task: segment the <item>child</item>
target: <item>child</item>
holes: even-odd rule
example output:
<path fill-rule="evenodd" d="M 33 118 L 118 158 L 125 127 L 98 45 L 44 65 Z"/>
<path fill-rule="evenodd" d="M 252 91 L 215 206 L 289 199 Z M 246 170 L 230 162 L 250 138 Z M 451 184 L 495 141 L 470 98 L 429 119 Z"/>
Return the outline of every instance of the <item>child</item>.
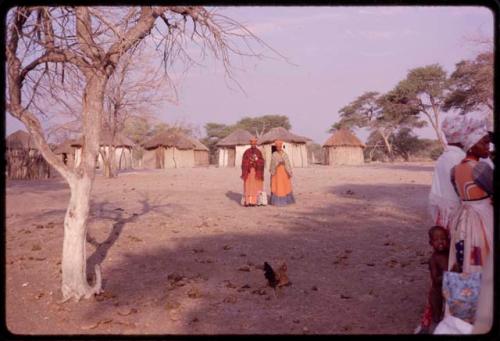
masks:
<path fill-rule="evenodd" d="M 416 329 L 416 333 L 421 334 L 427 334 L 431 333 L 442 318 L 443 312 L 443 301 L 442 288 L 443 272 L 448 270 L 449 239 L 448 232 L 443 226 L 433 226 L 428 230 L 429 240 L 429 244 L 433 247 L 434 251 L 429 260 L 429 266 L 432 286 L 429 292 L 428 299 L 420 326 Z"/>
<path fill-rule="evenodd" d="M 448 232 L 444 227 L 438 226 L 434 226 L 429 229 L 429 244 L 433 247 L 434 251 L 429 261 L 429 266 L 432 283 L 432 286 L 429 295 L 429 299 L 432 315 L 432 322 L 431 326 L 434 327 L 442 319 L 443 311 L 443 301 L 442 288 L 443 272 L 448 270 L 449 240 Z"/>

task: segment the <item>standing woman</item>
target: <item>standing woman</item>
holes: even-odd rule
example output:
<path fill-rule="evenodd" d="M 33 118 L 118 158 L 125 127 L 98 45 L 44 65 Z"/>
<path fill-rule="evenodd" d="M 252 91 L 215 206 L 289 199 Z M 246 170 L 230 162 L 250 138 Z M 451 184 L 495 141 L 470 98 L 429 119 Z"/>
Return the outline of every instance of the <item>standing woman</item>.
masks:
<path fill-rule="evenodd" d="M 257 147 L 257 139 L 253 136 L 250 140 L 251 147 L 244 152 L 242 159 L 242 173 L 241 178 L 244 183 L 244 206 L 256 206 L 258 202 L 258 195 L 263 190 L 264 174 L 264 167 L 265 161 L 261 152 Z"/>
<path fill-rule="evenodd" d="M 493 258 L 493 208 L 492 204 L 493 196 L 493 169 L 485 162 L 479 162 L 480 158 L 487 158 L 489 153 L 489 135 L 483 122 L 469 119 L 465 121 L 462 142 L 463 148 L 466 153 L 465 158 L 451 170 L 451 179 L 455 189 L 461 201 L 461 206 L 453 218 L 450 228 L 451 238 L 448 271 L 470 274 L 479 272 L 483 275 L 480 284 L 481 302 L 493 302 L 492 290 L 484 289 L 492 287 L 491 269 Z M 445 314 L 445 318 L 435 330 L 435 334 L 451 333 L 445 326 L 455 317 L 460 317 L 462 326 L 466 321 L 470 323 L 463 327 L 462 333 L 470 333 L 475 322 L 479 322 L 483 327 L 491 321 L 492 313 L 492 305 L 480 304 L 476 313 L 477 297 L 472 296 L 472 291 L 462 288 L 462 284 L 457 282 L 453 292 L 464 297 L 450 297 L 454 301 L 452 305 L 448 305 Z M 484 270 L 490 275 L 484 276 Z M 480 319 L 475 321 L 474 315 Z"/>
<path fill-rule="evenodd" d="M 291 165 L 288 156 L 283 149 L 283 141 L 277 140 L 275 142 L 276 150 L 272 155 L 270 164 L 271 182 L 271 195 L 270 204 L 278 206 L 282 206 L 294 203 L 295 201 L 292 190 L 291 178 L 293 174 Z"/>

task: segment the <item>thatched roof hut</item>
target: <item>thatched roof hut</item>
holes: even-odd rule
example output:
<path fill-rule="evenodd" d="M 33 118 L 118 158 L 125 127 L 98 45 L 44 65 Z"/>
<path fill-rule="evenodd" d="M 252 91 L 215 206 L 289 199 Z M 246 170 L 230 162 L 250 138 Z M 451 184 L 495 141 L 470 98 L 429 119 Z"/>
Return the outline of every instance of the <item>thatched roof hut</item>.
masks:
<path fill-rule="evenodd" d="M 19 130 L 6 137 L 6 163 L 7 179 L 45 179 L 50 177 L 54 172 L 35 146 L 34 142 L 31 136 L 27 131 Z"/>
<path fill-rule="evenodd" d="M 134 145 L 133 141 L 124 135 L 120 133 L 118 133 L 113 137 L 109 131 L 102 131 L 100 138 L 100 146 L 106 146 L 123 147 L 130 148 Z M 71 141 L 71 146 L 78 147 L 82 147 L 84 139 L 82 135 L 80 138 Z"/>
<path fill-rule="evenodd" d="M 284 128 L 282 127 L 276 127 L 267 132 L 258 139 L 258 144 L 261 145 L 264 152 L 264 156 L 266 160 L 266 167 L 268 167 L 268 161 L 271 157 L 271 150 L 272 146 L 276 140 L 280 140 L 284 142 L 283 146 L 285 151 L 288 155 L 292 165 L 292 167 L 308 167 L 308 160 L 306 143 L 312 139 L 292 133 Z"/>
<path fill-rule="evenodd" d="M 364 163 L 363 149 L 365 146 L 352 132 L 346 129 L 339 129 L 333 133 L 331 137 L 324 143 L 323 147 L 325 151 L 325 162 L 329 165 L 355 165 Z"/>
<path fill-rule="evenodd" d="M 209 149 L 202 143 L 197 139 L 189 136 L 187 136 L 191 141 L 194 145 L 194 150 L 195 166 L 208 166 L 209 164 Z"/>
<path fill-rule="evenodd" d="M 201 142 L 195 142 L 194 139 L 179 131 L 173 132 L 169 131 L 165 131 L 159 133 L 148 140 L 142 145 L 146 151 L 143 157 L 143 166 L 147 168 L 180 168 L 193 167 L 196 165 L 195 158 L 195 150 L 202 152 L 206 147 L 201 144 Z M 199 163 L 204 162 L 201 156 Z M 208 157 L 208 149 L 206 152 Z"/>
<path fill-rule="evenodd" d="M 74 139 L 68 139 L 63 142 L 55 146 L 55 147 L 53 151 L 56 155 L 60 155 L 62 160 L 66 165 L 70 166 L 74 166 L 75 158 L 75 151 L 76 147 L 73 147 L 72 144 L 77 143 L 78 143 L 78 141 Z"/>
<path fill-rule="evenodd" d="M 124 169 L 128 169 L 132 167 L 132 148 L 134 144 L 132 140 L 120 133 L 115 134 L 114 137 L 108 130 L 102 130 L 99 143 L 101 148 L 98 157 L 97 167 L 103 170 L 104 163 L 101 152 L 108 153 L 110 147 L 114 147 L 115 157 L 115 169 L 119 170 Z M 75 165 L 78 166 L 81 161 L 81 153 L 84 139 L 82 135 L 81 137 L 71 142 L 70 145 L 75 148 Z"/>
<path fill-rule="evenodd" d="M 6 149 L 21 149 L 23 150 L 36 149 L 33 139 L 29 133 L 25 131 L 21 130 L 17 130 L 17 131 L 11 134 L 6 137 Z"/>
<path fill-rule="evenodd" d="M 235 146 L 248 145 L 250 144 L 249 141 L 254 136 L 247 131 L 243 129 L 237 129 L 227 136 L 219 141 L 216 146 L 225 147 L 231 147 Z"/>
<path fill-rule="evenodd" d="M 216 144 L 218 148 L 218 167 L 241 167 L 242 158 L 244 151 L 250 147 L 250 139 L 254 136 L 247 131 L 243 129 L 237 129 L 227 136 L 221 140 Z"/>

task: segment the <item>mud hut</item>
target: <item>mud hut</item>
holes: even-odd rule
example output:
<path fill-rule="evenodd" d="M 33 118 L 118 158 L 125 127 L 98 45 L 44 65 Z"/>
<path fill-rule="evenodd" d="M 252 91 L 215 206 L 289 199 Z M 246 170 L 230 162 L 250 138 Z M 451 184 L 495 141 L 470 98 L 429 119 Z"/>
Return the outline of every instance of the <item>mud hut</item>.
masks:
<path fill-rule="evenodd" d="M 59 155 L 64 164 L 70 167 L 74 167 L 75 163 L 75 147 L 71 146 L 78 141 L 74 139 L 67 139 L 67 140 L 56 146 L 53 151 L 56 155 Z"/>
<path fill-rule="evenodd" d="M 6 137 L 6 151 L 5 155 L 6 161 L 6 173 L 8 179 L 46 179 L 50 177 L 53 171 L 49 165 L 35 146 L 34 142 L 30 134 L 23 130 L 19 130 Z"/>
<path fill-rule="evenodd" d="M 246 149 L 250 148 L 250 139 L 254 136 L 247 131 L 243 129 L 237 129 L 226 137 L 217 143 L 218 151 L 218 167 L 241 167 L 242 159 L 243 154 Z"/>
<path fill-rule="evenodd" d="M 114 168 L 117 170 L 132 169 L 132 152 L 133 142 L 125 136 L 119 133 L 114 136 L 108 131 L 102 131 L 100 139 L 100 150 L 98 155 L 97 164 L 97 169 L 104 169 L 104 162 L 102 154 L 108 155 L 111 147 L 114 147 L 115 159 L 115 163 Z M 70 145 L 75 148 L 75 166 L 79 165 L 81 161 L 82 146 L 83 142 L 83 136 Z"/>
<path fill-rule="evenodd" d="M 187 136 L 193 143 L 194 145 L 194 166 L 208 166 L 209 164 L 209 150 L 205 145 L 195 138 Z"/>
<path fill-rule="evenodd" d="M 180 132 L 172 132 L 166 131 L 157 134 L 143 144 L 145 151 L 143 155 L 143 168 L 187 168 L 195 166 L 195 143 L 191 138 Z"/>
<path fill-rule="evenodd" d="M 260 137 L 258 143 L 260 146 L 266 160 L 266 169 L 268 169 L 272 146 L 276 140 L 282 140 L 285 151 L 289 157 L 292 167 L 308 167 L 308 154 L 306 144 L 311 139 L 294 134 L 282 127 L 271 128 L 271 130 Z"/>
<path fill-rule="evenodd" d="M 332 136 L 323 144 L 325 159 L 325 164 L 332 166 L 335 165 L 356 165 L 364 163 L 364 159 L 363 150 L 365 146 L 352 132 L 346 129 L 339 129 L 332 134 Z"/>

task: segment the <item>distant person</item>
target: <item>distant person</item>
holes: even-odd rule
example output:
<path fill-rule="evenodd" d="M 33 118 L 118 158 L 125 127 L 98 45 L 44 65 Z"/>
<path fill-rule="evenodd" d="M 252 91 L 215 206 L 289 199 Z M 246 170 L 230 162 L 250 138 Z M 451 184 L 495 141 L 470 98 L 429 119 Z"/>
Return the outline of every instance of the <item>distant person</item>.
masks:
<path fill-rule="evenodd" d="M 272 153 L 270 165 L 271 181 L 271 195 L 270 204 L 278 206 L 282 206 L 295 203 L 292 189 L 291 178 L 293 174 L 291 164 L 287 155 L 283 148 L 283 141 L 277 140 L 275 142 L 276 151 Z"/>
<path fill-rule="evenodd" d="M 243 188 L 244 206 L 255 206 L 258 202 L 258 196 L 263 189 L 264 177 L 264 167 L 265 161 L 261 152 L 257 147 L 257 139 L 254 137 L 250 139 L 250 146 L 244 153 L 242 159 L 242 173 L 241 178 L 243 181 Z"/>
<path fill-rule="evenodd" d="M 475 296 L 471 296 L 467 300 L 474 298 L 476 302 L 468 302 L 466 306 L 462 304 L 453 306 L 446 310 L 445 317 L 436 328 L 435 334 L 454 333 L 449 328 L 452 324 L 457 325 L 457 319 L 461 326 L 455 333 L 472 333 L 474 325 L 474 316 L 480 316 L 481 331 L 485 329 L 492 320 L 492 304 L 493 298 L 491 269 L 493 260 L 492 254 L 494 250 L 493 237 L 493 169 L 485 162 L 479 162 L 480 158 L 487 158 L 489 154 L 489 134 L 483 122 L 471 118 L 464 121 L 461 142 L 466 153 L 466 157 L 452 169 L 451 178 L 455 189 L 461 200 L 461 206 L 452 219 L 450 232 L 451 236 L 448 271 L 463 273 L 468 276 L 478 272 L 482 274 L 486 270 L 485 274 L 478 285 L 482 293 L 480 299 L 482 303 L 478 304 L 479 299 Z M 454 310 L 458 307 L 466 307 L 460 309 L 460 317 Z M 457 283 L 455 288 L 460 288 L 464 284 Z M 463 289 L 456 292 L 464 293 Z"/>

